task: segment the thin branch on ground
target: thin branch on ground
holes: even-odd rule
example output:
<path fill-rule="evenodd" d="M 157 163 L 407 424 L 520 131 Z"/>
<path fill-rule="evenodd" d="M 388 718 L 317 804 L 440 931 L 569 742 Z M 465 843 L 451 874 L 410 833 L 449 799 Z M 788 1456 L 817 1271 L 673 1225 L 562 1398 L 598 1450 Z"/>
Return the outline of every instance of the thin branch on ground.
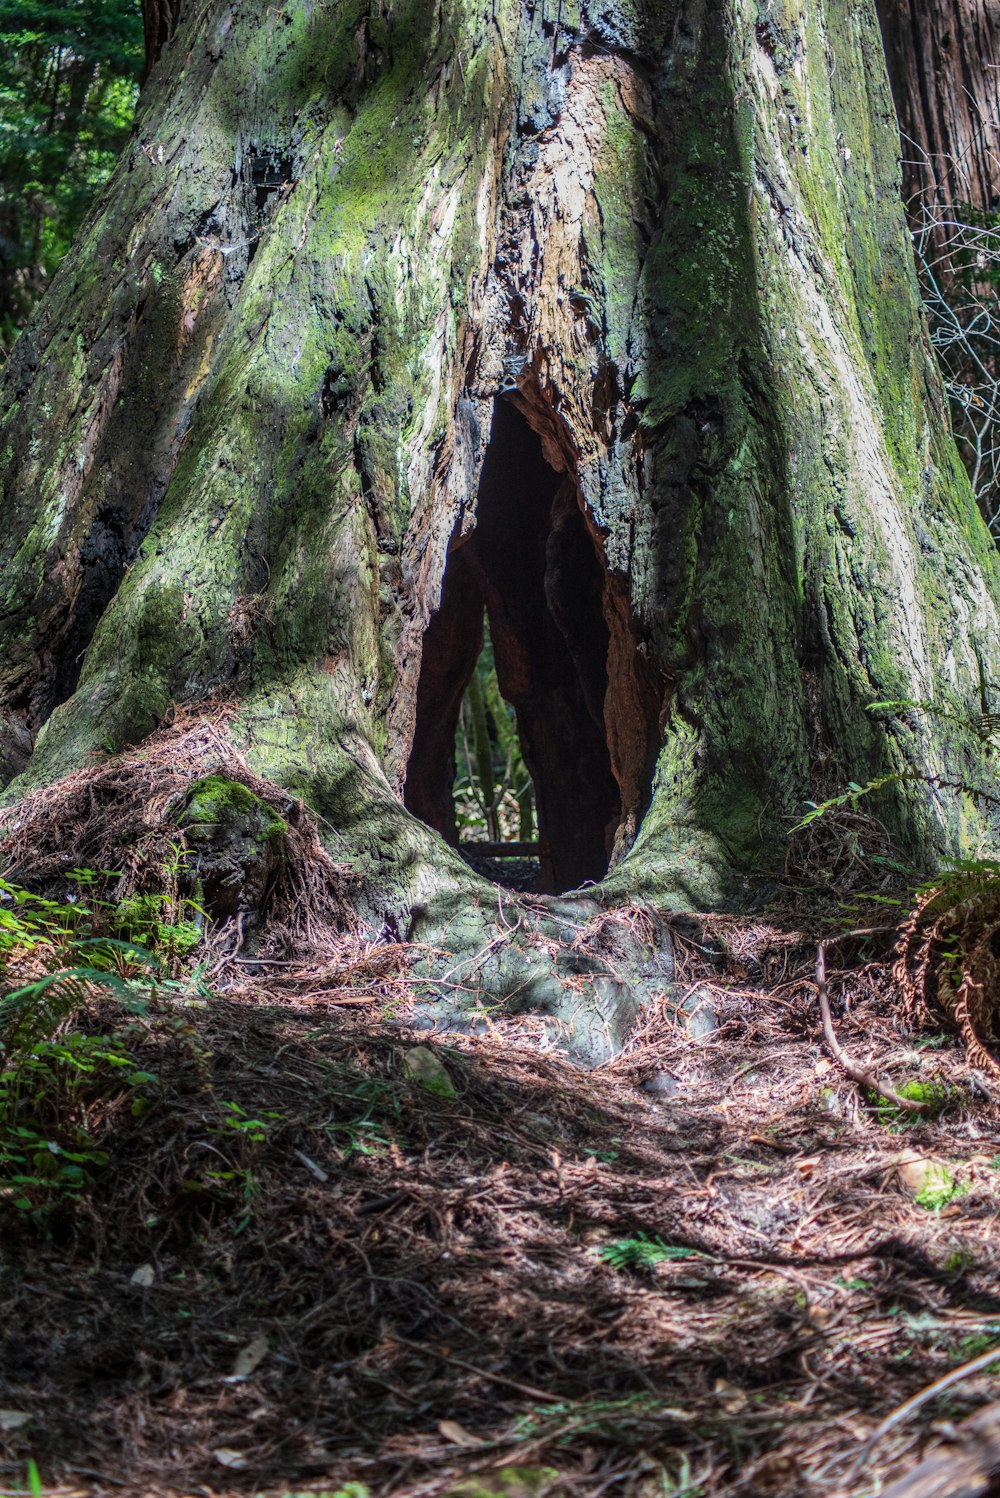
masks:
<path fill-rule="evenodd" d="M 860 1467 L 874 1448 L 889 1432 L 903 1424 L 913 1415 L 931 1401 L 950 1388 L 984 1370 L 1000 1360 L 1000 1343 L 993 1348 L 944 1375 L 907 1400 L 888 1415 L 865 1442 L 858 1454 L 856 1466 Z"/>
<path fill-rule="evenodd" d="M 825 939 L 817 944 L 815 968 L 816 990 L 824 1038 L 831 1055 L 845 1073 L 860 1086 L 878 1095 L 903 1110 L 918 1115 L 930 1111 L 927 1103 L 905 1097 L 878 1079 L 871 1070 L 856 1063 L 847 1055 L 836 1036 L 829 1001 L 826 967 L 826 952 L 829 947 L 850 937 L 859 938 L 895 928 L 865 928 Z"/>

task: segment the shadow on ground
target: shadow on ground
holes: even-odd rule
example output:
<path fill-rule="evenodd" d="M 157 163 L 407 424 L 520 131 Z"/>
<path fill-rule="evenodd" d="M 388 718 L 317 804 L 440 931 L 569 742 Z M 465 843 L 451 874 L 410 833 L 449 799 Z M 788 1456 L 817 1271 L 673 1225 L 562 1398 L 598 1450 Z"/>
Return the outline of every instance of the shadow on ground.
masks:
<path fill-rule="evenodd" d="M 0 1435 L 6 1486 L 16 1490 L 33 1458 L 47 1483 L 90 1493 L 315 1491 L 426 1494 L 752 1495 L 845 1491 L 850 1463 L 882 1414 L 1000 1335 L 997 1120 L 957 1082 L 942 1117 L 910 1127 L 871 1114 L 821 1057 L 808 988 L 793 979 L 757 991 L 745 975 L 720 979 L 711 993 L 718 1028 L 696 1041 L 652 1011 L 634 1045 L 613 1067 L 591 1074 L 507 1036 L 430 1041 L 328 1000 L 280 1006 L 267 997 L 170 1008 L 140 1024 L 136 1053 L 157 1077 L 146 1112 L 113 1104 L 103 1125 L 110 1158 L 89 1194 L 38 1232 L 6 1203 L 0 1264 L 0 1405 L 31 1419 Z M 901 1055 L 884 992 L 870 975 L 855 982 L 843 1039 L 883 1055 Z M 897 1166 L 905 1148 L 950 1160 L 957 1189 L 934 1211 L 907 1196 Z M 962 1067 L 945 1042 L 907 1051 L 910 1069 L 950 1081 Z M 984 1383 L 971 1381 L 920 1417 L 956 1416 L 983 1401 Z M 910 1426 L 875 1451 L 867 1480 L 916 1448 Z M 416 1044 L 432 1049 L 446 1074 L 408 1076 Z M 762 979 L 794 949 L 784 939 L 757 963 Z"/>

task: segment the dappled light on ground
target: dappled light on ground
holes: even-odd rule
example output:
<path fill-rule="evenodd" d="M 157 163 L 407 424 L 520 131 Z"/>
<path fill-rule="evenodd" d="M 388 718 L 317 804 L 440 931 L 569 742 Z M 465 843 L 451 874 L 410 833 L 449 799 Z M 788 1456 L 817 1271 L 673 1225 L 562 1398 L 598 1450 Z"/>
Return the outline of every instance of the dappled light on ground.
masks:
<path fill-rule="evenodd" d="M 36 1458 L 46 1481 L 92 1492 L 334 1492 L 352 1480 L 374 1494 L 445 1494 L 459 1482 L 517 1465 L 527 1493 L 760 1494 L 836 1491 L 883 1414 L 1000 1336 L 996 1223 L 1000 1127 L 949 1037 L 899 1038 L 884 965 L 830 973 L 841 1041 L 868 1062 L 923 1081 L 941 1110 L 915 1121 L 867 1105 L 822 1054 L 809 975 L 815 942 L 798 931 L 717 920 L 698 929 L 685 971 L 709 1021 L 698 1038 L 653 1010 L 629 1051 L 610 1068 L 589 1074 L 540 1049 L 512 1021 L 485 1038 L 415 1038 L 381 1016 L 387 991 L 405 995 L 405 978 L 366 992 L 357 972 L 339 996 L 331 980 L 275 989 L 250 976 L 236 997 L 169 1002 L 132 1024 L 131 1050 L 157 1079 L 146 1111 L 108 1105 L 103 1142 L 111 1157 L 89 1196 L 54 1213 L 41 1243 L 26 1219 L 5 1209 L 0 1325 L 3 1406 L 31 1418 L 0 1435 L 8 1484 Z M 864 1463 L 863 1480 L 895 1470 L 940 1406 L 882 1440 Z M 952 1390 L 945 1412 L 953 1419 L 982 1401 L 983 1377 Z"/>

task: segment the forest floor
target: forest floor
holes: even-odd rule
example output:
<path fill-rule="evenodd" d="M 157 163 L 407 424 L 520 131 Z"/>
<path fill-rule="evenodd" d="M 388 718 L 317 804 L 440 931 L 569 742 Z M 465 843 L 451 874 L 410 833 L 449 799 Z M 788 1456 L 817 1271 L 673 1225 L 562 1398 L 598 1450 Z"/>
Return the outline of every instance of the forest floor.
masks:
<path fill-rule="evenodd" d="M 135 1026 L 133 1051 L 156 1078 L 145 1112 L 120 1103 L 102 1124 L 109 1160 L 87 1195 L 49 1220 L 45 1234 L 5 1213 L 0 1263 L 0 1481 L 6 1493 L 369 1495 L 676 1498 L 873 1494 L 941 1437 L 935 1422 L 955 1421 L 997 1395 L 1000 1367 L 966 1378 L 870 1443 L 882 1418 L 947 1372 L 1000 1343 L 1000 1116 L 950 1034 L 904 1035 L 886 957 L 830 975 L 839 1039 L 857 1060 L 939 1089 L 940 1113 L 920 1119 L 868 1101 L 823 1051 L 813 978 L 816 930 L 788 921 L 715 923 L 727 957 L 703 964 L 692 947 L 681 972 L 711 1005 L 716 1027 L 696 1038 L 654 1008 L 623 1056 L 596 1072 L 581 1071 L 513 1023 L 478 1038 L 407 1032 L 405 970 L 375 950 L 347 973 L 254 980 L 213 1000 L 178 998 Z M 408 1075 L 415 1046 L 432 1048 L 448 1079 Z"/>

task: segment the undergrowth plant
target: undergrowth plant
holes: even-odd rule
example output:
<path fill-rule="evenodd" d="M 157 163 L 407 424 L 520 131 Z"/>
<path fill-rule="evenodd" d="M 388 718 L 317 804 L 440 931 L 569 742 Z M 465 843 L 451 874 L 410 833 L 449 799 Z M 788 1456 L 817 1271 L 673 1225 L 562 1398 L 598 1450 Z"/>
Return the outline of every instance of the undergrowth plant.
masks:
<path fill-rule="evenodd" d="M 471 841 L 530 841 L 534 834 L 535 822 L 533 784 L 523 760 L 513 709 L 503 700 L 496 674 L 488 621 L 484 621 L 484 646 L 463 700 L 455 739 L 456 773 L 454 790 L 457 826 L 464 839 Z"/>
<path fill-rule="evenodd" d="M 202 938 L 202 921 L 204 913 L 196 902 L 185 899 L 177 910 L 177 903 L 169 895 L 157 893 L 136 893 L 117 903 L 114 915 L 115 930 L 130 941 L 146 943 L 156 948 L 171 966 L 181 963 L 194 952 Z"/>
<path fill-rule="evenodd" d="M 101 897 L 97 889 L 109 880 L 121 877 L 115 871 L 74 869 L 66 876 L 75 886 L 82 915 L 106 927 L 115 936 L 155 951 L 174 976 L 201 943 L 206 914 L 200 902 L 200 881 L 196 881 L 194 897 L 187 893 L 189 850 L 171 841 L 166 855 L 156 865 L 157 888 L 153 891 L 134 889 L 115 899 Z"/>
<path fill-rule="evenodd" d="M 233 1101 L 220 1100 L 222 1122 L 217 1134 L 219 1141 L 235 1158 L 223 1169 L 213 1168 L 206 1173 L 208 1182 L 228 1192 L 237 1191 L 241 1202 L 241 1216 L 234 1229 L 236 1234 L 242 1232 L 250 1221 L 261 1193 L 261 1187 L 256 1168 L 258 1158 L 271 1130 L 286 1117 L 281 1112 L 265 1111 L 258 1117 L 248 1116 L 241 1106 Z"/>
<path fill-rule="evenodd" d="M 791 830 L 794 834 L 820 819 L 845 808 L 856 809 L 860 801 L 891 786 L 907 783 L 920 783 L 968 797 L 978 804 L 1000 807 L 1000 795 L 960 779 L 950 780 L 938 775 L 912 768 L 888 772 L 862 784 L 851 780 L 843 791 L 819 803 L 807 802 L 807 811 Z M 987 709 L 984 690 L 981 712 L 974 714 L 928 700 L 889 700 L 868 704 L 868 712 L 897 715 L 901 713 L 922 714 L 942 722 L 957 723 L 981 742 L 988 755 L 1000 745 L 1000 715 Z"/>
<path fill-rule="evenodd" d="M 958 1028 L 970 1064 L 1000 1076 L 1000 1063 L 990 1048 L 1000 1040 L 1000 860 L 985 857 L 955 861 L 911 890 L 909 913 L 899 926 L 894 974 L 902 992 L 904 1007 L 915 1024 L 926 1025 L 942 1013 Z M 843 792 L 820 803 L 811 803 L 793 833 L 847 807 L 856 808 L 860 800 L 895 783 L 919 782 L 1000 808 L 1000 796 L 979 786 L 915 770 L 900 770 L 877 777 L 864 784 L 851 782 Z M 984 685 L 980 712 L 973 716 L 951 706 L 924 701 L 888 701 L 869 704 L 869 712 L 922 713 L 944 720 L 957 721 L 976 735 L 990 755 L 1000 743 L 1000 716 L 990 710 Z"/>
<path fill-rule="evenodd" d="M 962 1038 L 970 1064 L 1000 1076 L 1000 1063 L 990 1049 L 1000 1037 L 1000 863 L 992 860 L 963 861 L 917 890 L 914 905 L 899 931 L 894 972 L 901 987 L 906 1008 L 915 1022 L 925 1023 L 942 1011 L 954 1022 Z"/>
<path fill-rule="evenodd" d="M 399 1089 L 384 1078 L 371 1076 L 357 1076 L 334 1065 L 325 1093 L 335 1104 L 337 1116 L 329 1119 L 324 1126 L 329 1142 L 343 1161 L 356 1154 L 364 1155 L 381 1154 L 389 1150 L 393 1139 L 397 1139 L 402 1109 L 402 1101 Z"/>
<path fill-rule="evenodd" d="M 20 1211 L 42 1213 L 88 1186 L 107 1159 L 94 1118 L 121 1099 L 137 1114 L 148 1105 L 147 1092 L 156 1077 L 137 1063 L 121 1033 L 99 1027 L 94 1009 L 100 1000 L 113 999 L 119 1011 L 134 1017 L 146 1013 L 152 993 L 164 980 L 162 958 L 148 946 L 115 934 L 117 906 L 91 897 L 99 876 L 91 871 L 73 870 L 71 897 L 61 901 L 37 895 L 0 879 L 0 1199 Z"/>
<path fill-rule="evenodd" d="M 600 1254 L 601 1259 L 615 1269 L 648 1268 L 662 1262 L 674 1261 L 700 1257 L 697 1250 L 687 1247 L 666 1244 L 658 1237 L 653 1238 L 640 1233 L 632 1237 L 613 1241 L 603 1245 Z"/>

